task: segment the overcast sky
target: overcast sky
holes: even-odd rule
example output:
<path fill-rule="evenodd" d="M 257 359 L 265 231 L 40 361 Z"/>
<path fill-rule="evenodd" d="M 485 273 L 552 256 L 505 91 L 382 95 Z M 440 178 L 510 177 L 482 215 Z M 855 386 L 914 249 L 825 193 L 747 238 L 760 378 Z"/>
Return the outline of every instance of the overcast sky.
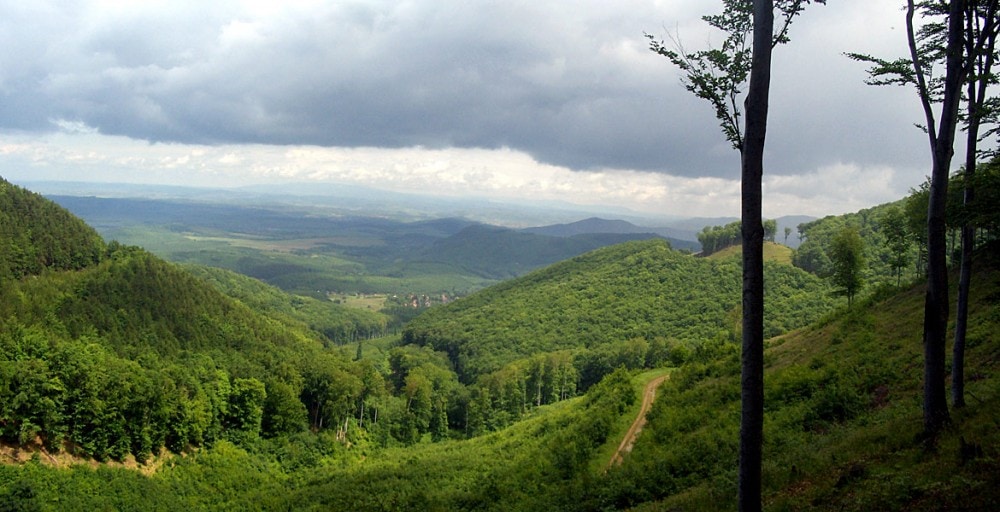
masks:
<path fill-rule="evenodd" d="M 275 2 L 84 0 L 76 1 L 0 0 L 0 175 L 15 181 L 46 180 L 103 181 L 223 186 L 296 181 L 343 182 L 450 195 L 538 199 L 621 206 L 661 215 L 739 216 L 739 157 L 722 136 L 710 106 L 686 92 L 668 60 L 649 52 L 644 32 L 660 37 L 677 33 L 688 50 L 721 40 L 698 17 L 721 10 L 720 0 L 471 1 L 463 0 Z M 765 216 L 842 213 L 897 199 L 922 182 L 930 167 L 927 139 L 913 124 L 922 121 L 914 91 L 864 86 L 865 66 L 842 56 L 848 50 L 893 57 L 905 54 L 902 3 L 889 0 L 831 0 L 827 6 L 810 6 L 791 28 L 792 42 L 775 50 L 765 169 Z"/>

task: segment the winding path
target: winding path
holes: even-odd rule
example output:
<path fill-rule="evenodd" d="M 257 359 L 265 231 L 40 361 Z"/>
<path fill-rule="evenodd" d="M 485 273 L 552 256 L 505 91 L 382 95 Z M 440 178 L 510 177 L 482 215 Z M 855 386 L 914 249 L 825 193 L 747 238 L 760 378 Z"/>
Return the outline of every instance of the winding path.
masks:
<path fill-rule="evenodd" d="M 641 431 L 646 422 L 646 416 L 655 398 L 656 390 L 659 386 L 669 375 L 665 375 L 656 378 L 647 383 L 643 393 L 643 398 L 641 408 L 637 416 L 614 454 L 608 464 L 608 468 L 621 463 L 625 454 L 631 451 L 633 445 L 638 435 Z"/>

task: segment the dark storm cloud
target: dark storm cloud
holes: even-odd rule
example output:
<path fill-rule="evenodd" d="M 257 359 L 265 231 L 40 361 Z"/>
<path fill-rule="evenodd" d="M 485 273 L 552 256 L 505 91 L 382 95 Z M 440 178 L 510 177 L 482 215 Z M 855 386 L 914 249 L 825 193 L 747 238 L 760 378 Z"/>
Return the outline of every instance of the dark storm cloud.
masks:
<path fill-rule="evenodd" d="M 668 62 L 646 51 L 643 31 L 661 33 L 665 24 L 686 23 L 716 7 L 716 2 L 593 2 L 478 2 L 439 0 L 423 2 L 370 2 L 290 3 L 284 7 L 220 2 L 170 3 L 5 3 L 0 12 L 6 55 L 0 63 L 0 121 L 6 129 L 51 130 L 56 120 L 81 122 L 104 133 L 149 140 L 195 143 L 315 144 L 325 146 L 514 148 L 529 153 L 540 161 L 581 170 L 607 168 L 649 170 L 680 175 L 733 176 L 737 158 L 720 136 L 710 109 L 684 92 Z M 868 120 L 843 118 L 829 103 L 846 93 L 806 91 L 791 87 L 779 92 L 795 109 L 775 112 L 787 127 L 773 131 L 778 173 L 796 173 L 816 166 L 818 157 L 835 162 L 845 151 L 859 158 L 879 142 L 858 141 L 840 125 L 822 125 L 829 115 L 852 126 L 873 126 Z M 862 90 L 860 74 L 844 81 Z"/>

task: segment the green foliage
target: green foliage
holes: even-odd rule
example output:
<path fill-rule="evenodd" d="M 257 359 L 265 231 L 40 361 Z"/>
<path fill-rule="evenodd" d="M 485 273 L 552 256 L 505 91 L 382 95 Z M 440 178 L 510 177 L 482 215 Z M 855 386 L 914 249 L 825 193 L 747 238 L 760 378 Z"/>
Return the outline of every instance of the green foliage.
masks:
<path fill-rule="evenodd" d="M 710 255 L 728 247 L 740 245 L 742 243 L 741 232 L 741 225 L 740 221 L 736 221 L 723 226 L 706 226 L 698 233 L 697 237 L 702 249 L 701 253 L 704 257 Z"/>
<path fill-rule="evenodd" d="M 254 378 L 238 378 L 233 380 L 230 392 L 225 428 L 227 438 L 232 442 L 238 444 L 245 444 L 256 440 L 260 434 L 266 396 L 265 384 Z"/>
<path fill-rule="evenodd" d="M 850 227 L 845 227 L 838 232 L 831 241 L 830 250 L 830 259 L 833 265 L 832 280 L 834 284 L 848 299 L 849 306 L 864 283 L 863 271 L 865 264 L 863 252 L 863 243 L 857 230 Z"/>
<path fill-rule="evenodd" d="M 881 220 L 882 227 L 885 234 L 888 251 L 890 256 L 888 261 L 889 265 L 896 273 L 897 286 L 900 285 L 903 269 L 910 265 L 912 248 L 911 234 L 907 228 L 906 217 L 901 207 L 895 206 L 886 209 Z"/>
<path fill-rule="evenodd" d="M 432 309 L 411 322 L 403 333 L 403 343 L 427 346 L 446 353 L 461 381 L 468 383 L 511 362 L 542 352 L 588 349 L 596 352 L 583 358 L 614 360 L 613 355 L 602 356 L 603 346 L 635 339 L 653 340 L 659 337 L 692 344 L 716 337 L 721 332 L 734 333 L 739 322 L 730 314 L 739 306 L 740 270 L 738 259 L 715 260 L 697 259 L 672 250 L 664 242 L 644 241 L 604 248 L 490 288 L 443 307 Z M 766 293 L 768 298 L 767 335 L 772 336 L 806 324 L 829 309 L 833 303 L 826 296 L 827 285 L 815 277 L 786 265 L 767 263 Z"/>
<path fill-rule="evenodd" d="M 832 276 L 835 269 L 831 255 L 833 240 L 845 227 L 857 230 L 862 242 L 862 256 L 865 264 L 861 272 L 872 286 L 891 283 L 920 275 L 916 267 L 906 268 L 900 261 L 917 261 L 920 228 L 919 221 L 910 221 L 912 215 L 920 215 L 920 207 L 908 199 L 838 216 L 830 216 L 799 225 L 798 230 L 803 241 L 793 256 L 793 265 L 822 277 Z M 898 214 L 901 209 L 906 220 L 906 230 L 901 232 Z M 922 219 L 926 217 L 926 203 L 923 203 Z"/>
<path fill-rule="evenodd" d="M 391 340 L 369 342 L 356 362 L 354 345 L 332 350 L 295 309 L 307 302 L 223 273 L 213 286 L 183 270 L 137 249 L 111 244 L 105 260 L 72 272 L 47 271 L 32 279 L 0 280 L 0 439 L 5 445 L 38 450 L 32 462 L 0 465 L 0 510 L 511 510 L 716 509 L 733 507 L 739 402 L 738 259 L 705 260 L 682 255 L 657 242 L 640 242 L 595 252 L 430 312 L 417 321 L 423 334 L 450 341 L 438 352 L 431 343 L 394 346 Z M 1000 389 L 997 383 L 1000 282 L 995 244 L 978 254 L 969 325 L 969 391 L 976 401 L 956 416 L 953 430 L 943 434 L 936 454 L 913 441 L 919 429 L 919 315 L 924 290 L 881 287 L 858 307 L 827 316 L 824 323 L 773 339 L 767 353 L 765 440 L 765 503 L 773 510 L 987 509 L 998 500 L 1000 440 L 996 428 Z M 778 263 L 768 264 L 769 330 L 781 334 L 831 309 L 828 288 L 814 276 Z M 660 390 L 642 434 L 622 464 L 604 471 L 606 450 L 637 399 L 628 369 L 678 364 Z M 43 464 L 50 456 L 140 463 L 144 473 L 114 463 L 55 468 Z"/>
<path fill-rule="evenodd" d="M 314 328 L 329 331 L 334 322 L 342 332 L 385 330 L 386 317 L 283 294 L 256 281 L 222 271 L 195 269 L 200 277 L 137 248 L 113 242 L 99 252 L 100 258 L 72 272 L 58 272 L 55 266 L 33 279 L 0 280 L 0 440 L 17 445 L 44 444 L 49 450 L 104 460 L 124 460 L 131 454 L 142 463 L 165 448 L 178 453 L 228 440 L 244 446 L 256 445 L 261 435 L 273 437 L 301 432 L 308 424 L 307 404 L 315 407 L 313 419 L 331 426 L 353 416 L 366 399 L 385 396 L 384 383 L 365 362 L 353 364 L 339 354 L 325 350 Z M 67 213 L 44 200 L 4 184 L 3 193 L 11 192 L 35 214 L 33 222 L 41 226 L 63 221 Z M 69 228 L 83 224 L 70 217 Z"/>
<path fill-rule="evenodd" d="M 271 317 L 280 316 L 287 323 L 299 323 L 310 330 L 318 332 L 331 343 L 338 345 L 385 335 L 389 327 L 389 318 L 381 313 L 336 304 L 331 301 L 296 295 L 291 295 L 257 280 L 229 270 L 198 265 L 185 265 L 183 270 L 206 281 L 222 293 L 238 300 L 255 311 L 265 312 Z"/>
<path fill-rule="evenodd" d="M 829 327 L 796 331 L 769 349 L 765 393 L 765 508 L 776 510 L 935 510 L 943 506 L 972 511 L 996 499 L 995 474 L 981 472 L 997 466 L 995 456 L 1000 440 L 994 427 L 1000 389 L 987 375 L 1000 361 L 1000 347 L 980 345 L 975 358 L 985 380 L 979 381 L 980 403 L 966 416 L 959 417 L 937 453 L 928 453 L 916 436 L 921 427 L 920 392 L 921 375 L 919 333 L 923 291 L 917 288 L 864 300 L 864 307 L 842 312 Z M 686 510 L 734 508 L 736 439 L 740 396 L 738 367 L 717 356 L 707 360 L 695 359 L 675 370 L 659 391 L 644 432 L 622 465 L 609 471 L 607 478 L 591 484 L 578 498 L 585 509 L 626 508 L 646 504 L 642 510 Z M 1000 275 L 985 251 L 978 260 L 981 286 L 975 316 L 995 326 L 1000 317 L 988 312 L 996 308 Z M 966 441 L 972 435 L 981 446 Z M 976 452 L 976 445 L 990 453 Z"/>
<path fill-rule="evenodd" d="M 953 176 L 949 184 L 948 213 L 948 223 L 950 228 L 958 228 L 966 224 L 975 228 L 980 232 L 980 244 L 1000 237 L 1000 213 L 995 206 L 1000 203 L 1000 158 L 996 158 L 987 163 L 977 165 L 975 175 L 970 181 L 964 169 Z M 967 182 L 974 190 L 974 200 L 966 205 L 962 196 Z"/>
<path fill-rule="evenodd" d="M 77 270 L 93 264 L 100 260 L 104 252 L 104 242 L 94 230 L 64 209 L 36 194 L 14 185 L 0 178 L 0 279 L 18 279 L 31 275 L 38 275 L 47 270 Z"/>

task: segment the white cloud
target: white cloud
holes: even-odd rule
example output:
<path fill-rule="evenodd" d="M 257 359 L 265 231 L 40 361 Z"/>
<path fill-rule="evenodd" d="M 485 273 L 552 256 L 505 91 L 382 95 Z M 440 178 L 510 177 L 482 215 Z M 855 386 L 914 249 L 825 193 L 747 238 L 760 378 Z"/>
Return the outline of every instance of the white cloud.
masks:
<path fill-rule="evenodd" d="M 764 181 L 765 210 L 774 210 L 784 212 L 793 212 L 818 216 L 851 212 L 875 205 L 899 199 L 905 195 L 905 191 L 898 189 L 895 185 L 897 170 L 886 166 L 863 167 L 857 164 L 836 163 L 805 174 L 784 176 L 765 176 Z"/>
<path fill-rule="evenodd" d="M 0 56 L 0 89 L 9 100 L 0 104 L 0 145 L 4 172 L 67 179 L 230 185 L 288 180 L 348 182 L 408 191 L 614 204 L 650 212 L 684 215 L 739 215 L 739 156 L 722 137 L 708 105 L 684 91 L 671 64 L 647 50 L 643 31 L 659 36 L 676 29 L 691 50 L 717 38 L 698 18 L 721 9 L 718 0 L 644 0 L 556 2 L 517 0 L 479 5 L 457 0 L 322 2 L 306 1 L 84 1 L 70 3 L 41 0 L 0 4 L 0 42 L 9 50 Z M 842 57 L 845 50 L 894 56 L 904 51 L 901 12 L 890 2 L 839 0 L 810 8 L 792 26 L 792 43 L 776 51 L 765 177 L 765 214 L 844 212 L 900 197 L 922 179 L 926 140 L 911 125 L 920 115 L 910 91 L 863 86 L 864 66 Z"/>

